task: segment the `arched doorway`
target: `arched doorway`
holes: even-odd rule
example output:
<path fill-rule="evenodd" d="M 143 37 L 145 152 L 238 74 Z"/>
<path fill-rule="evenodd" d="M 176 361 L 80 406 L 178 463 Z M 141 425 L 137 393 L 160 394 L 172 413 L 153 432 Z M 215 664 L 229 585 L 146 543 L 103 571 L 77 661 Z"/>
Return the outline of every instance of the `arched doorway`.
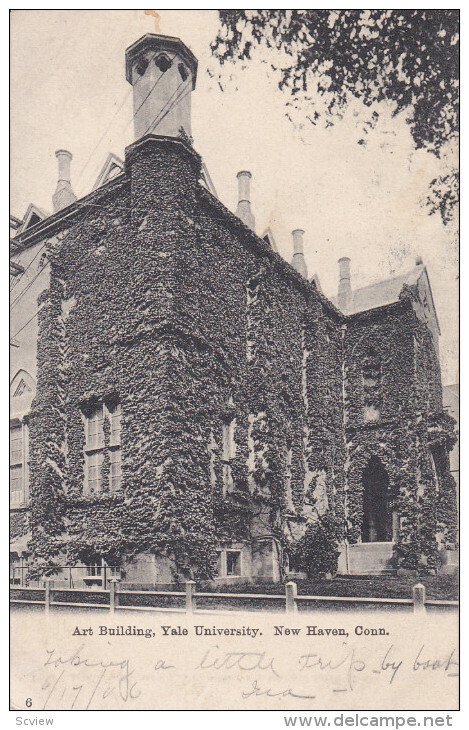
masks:
<path fill-rule="evenodd" d="M 362 542 L 391 542 L 393 538 L 392 509 L 391 511 L 389 479 L 387 472 L 378 457 L 371 457 L 363 472 L 363 503 Z"/>

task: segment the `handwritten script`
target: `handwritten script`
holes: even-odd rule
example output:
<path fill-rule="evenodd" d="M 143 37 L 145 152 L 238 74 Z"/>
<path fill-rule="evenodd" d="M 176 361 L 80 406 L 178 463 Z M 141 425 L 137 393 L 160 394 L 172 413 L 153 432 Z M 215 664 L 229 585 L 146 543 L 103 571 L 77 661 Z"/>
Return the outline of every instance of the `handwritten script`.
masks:
<path fill-rule="evenodd" d="M 163 694 L 171 687 L 176 701 L 178 694 L 174 688 L 179 684 L 184 688 L 191 681 L 202 687 L 213 680 L 229 683 L 234 695 L 248 707 L 253 698 L 262 698 L 265 702 L 276 703 L 282 700 L 315 701 L 323 701 L 326 693 L 332 695 L 358 692 L 365 683 L 369 687 L 372 682 L 381 692 L 384 686 L 425 680 L 426 675 L 438 676 L 440 682 L 455 680 L 459 674 L 459 664 L 455 647 L 436 657 L 423 643 L 410 657 L 405 657 L 392 642 L 378 653 L 354 645 L 345 641 L 334 652 L 314 651 L 273 654 L 266 651 L 227 651 L 215 643 L 196 653 L 194 659 L 179 652 L 164 655 L 150 651 L 139 657 L 138 653 L 132 656 L 98 653 L 84 641 L 71 651 L 54 646 L 47 649 L 42 665 L 40 689 L 42 693 L 40 703 L 41 709 L 97 709 L 105 707 L 129 708 L 145 706 L 157 708 L 159 691 Z"/>

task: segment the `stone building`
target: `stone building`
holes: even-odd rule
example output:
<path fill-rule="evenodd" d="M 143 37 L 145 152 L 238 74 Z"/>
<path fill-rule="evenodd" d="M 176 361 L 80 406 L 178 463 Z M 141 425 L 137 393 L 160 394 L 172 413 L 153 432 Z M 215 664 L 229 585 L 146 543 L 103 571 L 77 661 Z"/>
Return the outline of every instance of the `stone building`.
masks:
<path fill-rule="evenodd" d="M 197 59 L 180 39 L 148 34 L 126 50 L 126 73 L 134 95 L 135 142 L 126 149 L 124 161 L 110 154 L 91 193 L 77 201 L 71 185 L 71 153 L 57 150 L 59 173 L 50 216 L 31 205 L 23 219 L 11 218 L 12 339 L 11 422 L 11 554 L 15 566 L 27 561 L 31 576 L 66 565 L 120 566 L 124 580 L 145 585 L 188 577 L 225 580 L 281 579 L 295 568 L 295 549 L 308 524 L 333 516 L 340 553 L 338 571 L 345 573 L 376 573 L 400 570 L 449 570 L 454 562 L 457 527 L 455 489 L 449 466 L 454 421 L 443 409 L 438 350 L 439 326 L 426 268 L 420 259 L 407 274 L 354 291 L 349 259 L 340 259 L 338 297 L 333 303 L 322 294 L 317 277 L 309 279 L 303 251 L 303 230 L 293 231 L 292 265 L 279 256 L 270 230 L 258 237 L 250 200 L 251 173 L 239 172 L 239 203 L 235 216 L 218 199 L 207 171 L 192 144 L 190 102 L 197 75 Z"/>

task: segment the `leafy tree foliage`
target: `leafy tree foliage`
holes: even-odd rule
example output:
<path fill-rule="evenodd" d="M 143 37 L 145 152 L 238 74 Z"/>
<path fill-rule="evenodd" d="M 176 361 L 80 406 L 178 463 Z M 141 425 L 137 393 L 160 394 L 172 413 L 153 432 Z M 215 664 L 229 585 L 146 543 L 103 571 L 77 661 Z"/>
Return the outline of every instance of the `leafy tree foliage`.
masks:
<path fill-rule="evenodd" d="M 279 87 L 289 93 L 289 104 L 303 109 L 307 118 L 315 125 L 324 116 L 326 125 L 331 125 L 352 96 L 359 98 L 368 106 L 383 100 L 393 101 L 395 115 L 406 109 L 412 136 L 417 149 L 424 148 L 439 156 L 444 144 L 458 137 L 459 10 L 357 10 L 219 10 L 221 28 L 211 48 L 222 65 L 229 61 L 248 61 L 257 45 L 279 51 L 271 67 L 279 73 Z M 428 202 L 431 213 L 439 211 L 445 223 L 449 220 L 457 197 L 457 176 L 452 172 L 433 181 Z M 325 103 L 308 110 L 308 103 L 313 103 L 312 89 Z M 369 124 L 375 125 L 375 112 L 370 117 Z"/>

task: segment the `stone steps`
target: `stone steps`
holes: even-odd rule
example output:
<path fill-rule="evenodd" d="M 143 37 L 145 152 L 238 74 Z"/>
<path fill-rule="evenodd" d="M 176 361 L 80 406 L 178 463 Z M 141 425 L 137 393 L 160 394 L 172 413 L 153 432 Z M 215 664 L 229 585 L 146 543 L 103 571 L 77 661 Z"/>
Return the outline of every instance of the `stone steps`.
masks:
<path fill-rule="evenodd" d="M 353 575 L 368 575 L 372 576 L 381 575 L 394 575 L 396 572 L 392 564 L 393 542 L 377 542 L 375 543 L 361 543 L 348 546 L 348 563 L 349 573 Z"/>

